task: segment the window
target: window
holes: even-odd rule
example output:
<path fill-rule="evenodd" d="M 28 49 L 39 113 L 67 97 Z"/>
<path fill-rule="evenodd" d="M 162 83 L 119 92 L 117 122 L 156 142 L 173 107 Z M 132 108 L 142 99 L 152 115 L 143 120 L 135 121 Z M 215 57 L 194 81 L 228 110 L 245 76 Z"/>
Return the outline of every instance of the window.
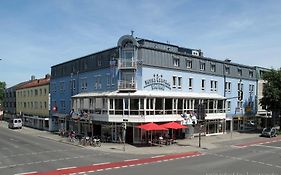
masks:
<path fill-rule="evenodd" d="M 243 91 L 243 83 L 240 81 L 240 82 L 238 82 L 238 87 L 237 90 L 238 90 L 237 96 L 240 97 L 241 92 Z M 241 102 L 243 100 L 243 95 L 242 98 L 240 99 Z M 239 100 L 239 99 L 238 100 Z M 239 106 L 238 107 L 239 107 Z"/>
<path fill-rule="evenodd" d="M 227 101 L 227 112 L 230 112 L 231 110 L 231 101 Z"/>
<path fill-rule="evenodd" d="M 237 101 L 237 108 L 243 109 L 242 108 L 242 106 L 243 102 L 241 101 Z"/>
<path fill-rule="evenodd" d="M 242 76 L 242 70 L 243 69 L 239 68 L 236 70 L 238 71 L 238 75 L 241 76 Z"/>
<path fill-rule="evenodd" d="M 186 62 L 186 68 L 191 69 L 192 69 L 192 60 L 187 59 Z"/>
<path fill-rule="evenodd" d="M 225 66 L 225 74 L 228 75 L 230 74 L 230 67 L 229 66 Z"/>
<path fill-rule="evenodd" d="M 60 92 L 63 92 L 64 88 L 64 82 L 60 82 Z"/>
<path fill-rule="evenodd" d="M 192 90 L 193 82 L 193 78 L 189 78 L 188 84 L 189 90 Z"/>
<path fill-rule="evenodd" d="M 178 77 L 178 89 L 181 89 L 182 87 L 182 77 Z"/>
<path fill-rule="evenodd" d="M 111 85 L 111 76 L 109 75 L 107 75 L 107 87 L 110 87 Z"/>
<path fill-rule="evenodd" d="M 254 85 L 253 84 L 249 84 L 249 92 L 251 95 L 254 91 Z"/>
<path fill-rule="evenodd" d="M 101 59 L 98 59 L 98 66 L 99 68 L 102 64 L 102 63 Z"/>
<path fill-rule="evenodd" d="M 205 88 L 205 84 L 206 80 L 204 79 L 202 79 L 201 82 L 201 88 L 204 92 Z"/>
<path fill-rule="evenodd" d="M 211 87 L 211 91 L 216 92 L 217 90 L 217 81 L 213 80 L 210 81 Z"/>
<path fill-rule="evenodd" d="M 180 65 L 180 59 L 178 58 L 173 58 L 173 64 L 175 67 L 179 67 Z"/>
<path fill-rule="evenodd" d="M 231 91 L 231 82 L 225 82 L 225 92 L 226 92 L 230 93 Z"/>
<path fill-rule="evenodd" d="M 177 83 L 176 80 L 177 82 L 177 76 L 173 76 L 173 88 L 175 88 Z"/>
<path fill-rule="evenodd" d="M 37 89 L 33 90 L 35 91 L 35 96 L 39 95 L 38 94 L 38 90 Z"/>
<path fill-rule="evenodd" d="M 81 79 L 81 87 L 82 91 L 85 90 L 87 90 L 87 79 L 85 78 L 83 79 Z"/>
<path fill-rule="evenodd" d="M 216 64 L 212 63 L 211 62 L 210 67 L 211 72 L 216 72 Z"/>
<path fill-rule="evenodd" d="M 200 61 L 200 69 L 201 71 L 205 71 L 205 67 L 206 68 L 205 62 Z"/>
<path fill-rule="evenodd" d="M 252 78 L 253 78 L 253 71 L 249 71 L 249 77 Z"/>

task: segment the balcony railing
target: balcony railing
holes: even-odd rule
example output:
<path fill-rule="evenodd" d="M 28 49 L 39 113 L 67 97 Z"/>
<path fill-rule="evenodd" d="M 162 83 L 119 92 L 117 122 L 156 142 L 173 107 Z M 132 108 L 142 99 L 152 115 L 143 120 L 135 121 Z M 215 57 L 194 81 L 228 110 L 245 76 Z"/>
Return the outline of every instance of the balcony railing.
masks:
<path fill-rule="evenodd" d="M 136 61 L 130 60 L 125 60 L 119 59 L 118 64 L 118 68 L 121 69 L 136 69 L 137 67 Z"/>
<path fill-rule="evenodd" d="M 136 85 L 135 81 L 131 80 L 133 81 L 129 81 L 119 80 L 118 83 L 118 90 L 121 91 L 135 91 L 136 89 Z"/>

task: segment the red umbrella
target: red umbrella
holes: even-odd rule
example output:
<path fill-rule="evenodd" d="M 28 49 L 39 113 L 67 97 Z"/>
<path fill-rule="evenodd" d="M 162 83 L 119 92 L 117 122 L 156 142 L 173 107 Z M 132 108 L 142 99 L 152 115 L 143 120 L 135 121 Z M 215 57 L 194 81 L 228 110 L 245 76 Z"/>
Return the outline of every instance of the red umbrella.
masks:
<path fill-rule="evenodd" d="M 147 131 L 151 131 L 151 145 L 152 143 L 152 131 L 159 130 L 168 130 L 168 129 L 156 124 L 152 122 L 150 123 L 149 123 L 137 126 L 137 128 L 143 129 Z"/>
<path fill-rule="evenodd" d="M 144 124 L 136 127 L 139 128 L 143 129 L 147 131 L 160 130 L 168 130 L 168 129 L 162 126 L 156 124 L 152 122 L 150 123 Z"/>
<path fill-rule="evenodd" d="M 170 123 L 166 123 L 159 126 L 161 126 L 165 128 L 172 129 L 183 129 L 188 127 L 186 126 L 184 126 L 176 122 L 168 122 Z"/>

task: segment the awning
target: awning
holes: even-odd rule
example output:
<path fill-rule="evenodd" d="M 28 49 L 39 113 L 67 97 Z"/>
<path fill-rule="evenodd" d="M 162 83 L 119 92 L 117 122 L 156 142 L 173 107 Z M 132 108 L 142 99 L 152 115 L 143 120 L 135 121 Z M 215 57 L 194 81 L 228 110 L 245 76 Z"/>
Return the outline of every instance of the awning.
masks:
<path fill-rule="evenodd" d="M 187 128 L 187 126 L 184 126 L 176 122 L 170 122 L 165 124 L 159 125 L 165 128 L 172 129 L 180 129 Z"/>
<path fill-rule="evenodd" d="M 147 131 L 160 130 L 169 130 L 164 127 L 160 125 L 154 124 L 156 123 L 151 122 L 151 123 L 144 124 L 136 127 L 139 128 L 143 129 Z"/>

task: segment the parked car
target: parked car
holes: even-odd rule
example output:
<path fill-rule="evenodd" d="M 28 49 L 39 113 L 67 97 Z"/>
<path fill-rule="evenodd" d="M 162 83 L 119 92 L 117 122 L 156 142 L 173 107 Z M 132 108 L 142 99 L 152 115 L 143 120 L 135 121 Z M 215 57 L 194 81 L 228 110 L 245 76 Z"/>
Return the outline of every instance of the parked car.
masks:
<path fill-rule="evenodd" d="M 14 118 L 10 120 L 8 126 L 8 128 L 15 129 L 13 128 L 17 128 L 21 129 L 22 127 L 22 119 L 18 118 Z"/>
<path fill-rule="evenodd" d="M 261 136 L 270 137 L 271 138 L 272 137 L 276 137 L 277 135 L 277 130 L 274 128 L 264 128 L 261 134 Z"/>

